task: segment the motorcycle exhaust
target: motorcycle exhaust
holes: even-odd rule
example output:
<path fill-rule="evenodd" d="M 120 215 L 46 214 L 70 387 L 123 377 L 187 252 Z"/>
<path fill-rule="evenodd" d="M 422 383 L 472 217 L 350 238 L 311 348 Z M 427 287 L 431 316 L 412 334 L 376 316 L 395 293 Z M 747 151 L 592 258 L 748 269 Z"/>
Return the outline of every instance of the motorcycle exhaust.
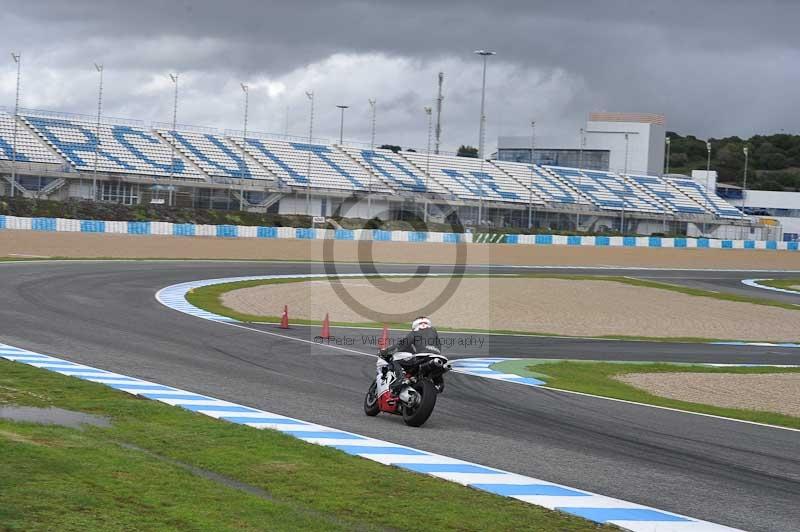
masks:
<path fill-rule="evenodd" d="M 407 386 L 399 393 L 398 398 L 404 403 L 413 406 L 419 401 L 419 393 L 411 387 Z"/>

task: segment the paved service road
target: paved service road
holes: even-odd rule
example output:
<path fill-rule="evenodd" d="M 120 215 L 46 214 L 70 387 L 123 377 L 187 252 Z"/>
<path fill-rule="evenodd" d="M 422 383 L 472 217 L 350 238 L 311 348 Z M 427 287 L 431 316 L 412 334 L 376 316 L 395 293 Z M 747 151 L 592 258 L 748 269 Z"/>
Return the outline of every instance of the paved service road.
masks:
<path fill-rule="evenodd" d="M 57 262 L 0 264 L 0 338 L 2 342 L 287 415 L 668 510 L 748 530 L 797 531 L 800 518 L 800 433 L 494 381 L 458 374 L 448 375 L 448 387 L 428 425 L 417 430 L 405 426 L 400 419 L 387 416 L 365 418 L 361 408 L 363 395 L 374 373 L 374 358 L 191 317 L 162 306 L 153 297 L 158 289 L 177 282 L 230 276 L 319 272 L 320 265 L 193 262 Z M 672 360 L 798 363 L 798 350 L 519 337 L 490 337 L 481 349 L 452 350 L 454 354 L 468 356 L 537 356 Z M 408 267 L 386 266 L 385 271 L 408 272 Z M 756 276 L 745 273 L 726 273 L 731 279 Z M 292 334 L 309 335 L 315 331 L 297 328 Z M 340 271 L 358 271 L 356 266 L 340 267 Z M 657 272 L 679 277 L 683 272 Z"/>

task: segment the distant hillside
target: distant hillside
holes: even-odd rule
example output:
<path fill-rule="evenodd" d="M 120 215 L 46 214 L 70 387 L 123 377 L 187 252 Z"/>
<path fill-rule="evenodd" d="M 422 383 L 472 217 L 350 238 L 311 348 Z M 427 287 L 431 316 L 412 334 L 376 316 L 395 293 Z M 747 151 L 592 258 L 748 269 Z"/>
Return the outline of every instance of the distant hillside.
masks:
<path fill-rule="evenodd" d="M 749 147 L 749 160 L 747 189 L 796 191 L 800 190 L 800 135 L 775 134 L 767 136 L 757 135 L 745 140 L 735 136 L 719 139 L 711 139 L 711 169 L 718 172 L 718 181 L 742 186 L 744 166 L 743 146 Z M 671 141 L 669 173 L 679 173 L 690 174 L 693 169 L 705 170 L 707 154 L 705 141 L 690 135 L 683 137 L 674 132 L 667 132 Z"/>

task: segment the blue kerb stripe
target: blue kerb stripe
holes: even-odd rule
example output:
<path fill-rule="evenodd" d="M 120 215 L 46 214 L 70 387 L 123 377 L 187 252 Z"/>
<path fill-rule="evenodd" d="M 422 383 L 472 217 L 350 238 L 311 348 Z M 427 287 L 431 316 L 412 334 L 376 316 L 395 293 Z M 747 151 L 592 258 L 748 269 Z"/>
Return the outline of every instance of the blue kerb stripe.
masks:
<path fill-rule="evenodd" d="M 443 236 L 443 242 L 446 243 L 459 243 L 461 239 L 460 235 L 456 233 L 444 233 Z"/>
<path fill-rule="evenodd" d="M 287 430 L 283 430 L 282 432 L 296 437 L 301 439 L 312 438 L 326 438 L 346 440 L 366 440 L 367 438 L 363 436 L 341 432 L 329 431 L 309 431 Z"/>
<path fill-rule="evenodd" d="M 297 239 L 316 239 L 316 232 L 314 229 L 306 228 L 297 228 L 295 231 L 295 235 Z"/>
<path fill-rule="evenodd" d="M 777 249 L 777 241 L 776 241 L 771 240 L 766 242 L 766 249 L 770 249 L 774 250 Z"/>
<path fill-rule="evenodd" d="M 173 224 L 173 235 L 178 236 L 195 236 L 196 232 L 196 226 L 193 224 Z"/>
<path fill-rule="evenodd" d="M 649 247 L 662 247 L 662 241 L 661 237 L 650 237 L 648 243 Z"/>
<path fill-rule="evenodd" d="M 278 234 L 278 231 L 276 227 L 264 227 L 262 226 L 257 228 L 257 238 L 277 238 Z"/>
<path fill-rule="evenodd" d="M 127 224 L 127 230 L 128 234 L 147 235 L 151 235 L 151 227 L 150 222 L 144 222 L 129 221 Z"/>
<path fill-rule="evenodd" d="M 755 241 L 751 240 L 745 240 L 744 243 L 744 248 L 747 249 L 755 249 Z"/>
<path fill-rule="evenodd" d="M 581 245 L 582 243 L 582 238 L 581 236 L 571 235 L 573 236 L 568 236 L 567 240 L 567 244 L 570 245 Z"/>
<path fill-rule="evenodd" d="M 697 241 L 697 247 L 700 248 L 709 248 L 710 246 L 709 239 L 705 238 L 699 238 Z"/>
<path fill-rule="evenodd" d="M 788 242 L 787 245 L 787 250 L 798 250 L 798 242 Z"/>
<path fill-rule="evenodd" d="M 623 246 L 628 247 L 635 247 L 636 245 L 636 237 L 632 237 L 628 236 L 627 237 L 623 237 Z"/>
<path fill-rule="evenodd" d="M 105 233 L 105 222 L 97 220 L 80 220 L 80 228 L 81 232 L 86 232 Z"/>
<path fill-rule="evenodd" d="M 585 518 L 596 522 L 605 523 L 611 521 L 664 521 L 689 522 L 692 520 L 645 508 L 631 508 L 627 509 L 623 508 L 559 507 L 555 509 Z"/>
<path fill-rule="evenodd" d="M 258 410 L 252 408 L 241 406 L 217 405 L 178 405 L 185 409 L 195 411 L 205 411 L 228 412 L 234 414 L 237 412 L 258 412 Z"/>
<path fill-rule="evenodd" d="M 675 243 L 672 245 L 676 248 L 686 248 L 687 246 L 687 239 L 685 238 L 675 238 L 673 242 Z"/>
<path fill-rule="evenodd" d="M 134 390 L 138 389 L 159 390 L 176 390 L 176 389 L 166 386 L 155 384 L 151 384 L 135 382 L 123 384 L 105 384 L 108 386 L 118 389 L 127 389 Z"/>
<path fill-rule="evenodd" d="M 505 243 L 508 244 L 518 244 L 519 239 L 519 235 L 515 234 L 507 234 L 505 237 Z"/>
<path fill-rule="evenodd" d="M 591 495 L 553 485 L 547 484 L 471 484 L 470 487 L 505 496 L 509 496 L 530 495 L 563 496 L 586 497 Z"/>
<path fill-rule="evenodd" d="M 55 371 L 59 371 L 57 372 L 66 371 L 70 372 L 77 371 L 89 373 L 95 373 L 101 375 L 110 374 L 107 371 L 99 369 L 93 368 L 89 368 L 77 367 L 73 369 L 65 368 L 60 368 Z"/>
<path fill-rule="evenodd" d="M 5 229 L 6 227 L 6 216 L 4 215 L 0 215 L 0 229 Z"/>
<path fill-rule="evenodd" d="M 395 463 L 393 465 L 421 473 L 434 473 L 438 472 L 467 473 L 494 474 L 500 475 L 504 473 L 476 465 L 470 464 L 455 464 L 451 463 L 445 464 L 427 464 L 405 463 Z"/>
<path fill-rule="evenodd" d="M 606 236 L 596 236 L 595 239 L 595 245 L 598 246 L 609 246 L 610 244 L 610 238 Z"/>
<path fill-rule="evenodd" d="M 535 244 L 542 245 L 548 245 L 552 244 L 552 235 L 535 235 Z"/>
<path fill-rule="evenodd" d="M 145 397 L 152 399 L 174 399 L 179 400 L 205 400 L 212 401 L 216 399 L 209 397 L 196 394 L 188 395 L 181 395 L 177 396 L 172 394 L 168 394 L 156 392 L 150 393 L 141 394 Z"/>
<path fill-rule="evenodd" d="M 337 229 L 334 233 L 334 238 L 337 240 L 354 240 L 354 232 L 351 230 L 341 229 Z"/>
<path fill-rule="evenodd" d="M 722 246 L 720 246 L 724 249 L 732 249 L 733 247 L 733 241 L 729 240 L 723 240 L 722 242 Z"/>
<path fill-rule="evenodd" d="M 37 231 L 56 231 L 56 219 L 52 218 L 31 218 L 31 229 Z"/>
<path fill-rule="evenodd" d="M 216 228 L 216 237 L 238 237 L 238 226 L 232 225 L 217 225 Z"/>
<path fill-rule="evenodd" d="M 391 232 L 389 231 L 379 230 L 375 229 L 377 230 L 373 230 L 373 240 L 380 241 L 391 241 Z"/>
<path fill-rule="evenodd" d="M 542 385 L 546 382 L 534 378 L 526 377 L 517 377 L 515 378 L 502 379 L 510 382 L 514 382 L 535 385 Z"/>
<path fill-rule="evenodd" d="M 350 445 L 333 445 L 328 447 L 330 447 L 338 449 L 347 453 L 356 455 L 367 454 L 396 455 L 413 455 L 418 456 L 427 455 L 428 453 L 421 451 L 400 447 L 391 446 L 381 447 Z"/>
<path fill-rule="evenodd" d="M 266 414 L 262 417 L 252 417 L 236 416 L 235 414 L 222 416 L 219 418 L 230 422 L 243 424 L 250 423 L 266 423 L 277 424 L 300 425 L 305 425 L 306 423 L 292 419 L 270 416 Z"/>
<path fill-rule="evenodd" d="M 408 242 L 426 242 L 428 239 L 428 232 L 408 232 Z"/>

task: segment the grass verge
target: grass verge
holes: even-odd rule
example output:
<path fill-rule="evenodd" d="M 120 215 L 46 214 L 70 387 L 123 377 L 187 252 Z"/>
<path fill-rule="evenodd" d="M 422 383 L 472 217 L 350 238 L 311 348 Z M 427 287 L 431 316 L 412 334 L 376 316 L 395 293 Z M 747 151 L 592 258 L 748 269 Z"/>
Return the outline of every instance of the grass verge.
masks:
<path fill-rule="evenodd" d="M 258 430 L 213 419 L 153 401 L 141 399 L 103 386 L 11 362 L 0 361 L 0 405 L 52 406 L 109 417 L 112 428 L 88 427 L 77 429 L 0 420 L 0 494 L 0 529 L 5 530 L 327 530 L 403 530 L 411 523 L 424 523 L 425 530 L 562 530 L 577 531 L 606 529 L 582 519 L 364 460 L 336 450 L 308 444 L 272 430 Z M 419 504 L 420 493 L 436 505 Z"/>
<path fill-rule="evenodd" d="M 280 316 L 267 316 L 242 313 L 225 306 L 222 302 L 222 297 L 225 293 L 235 290 L 273 284 L 307 282 L 308 278 L 282 278 L 225 283 L 193 289 L 186 296 L 187 300 L 197 307 L 216 314 L 232 318 L 242 322 L 263 323 L 280 323 Z M 788 303 L 766 299 L 730 294 L 717 293 L 683 286 L 619 276 L 564 275 L 554 274 L 519 274 L 517 275 L 503 275 L 503 278 L 533 278 L 584 281 L 608 281 L 649 288 L 667 290 L 699 297 L 707 297 L 721 300 L 777 307 L 800 312 L 800 307 Z M 736 341 L 736 339 L 704 338 L 700 337 L 652 337 L 632 335 L 603 335 L 595 338 L 615 340 L 672 342 L 681 343 L 696 343 L 726 341 Z M 449 331 L 536 336 L 570 336 L 552 333 L 509 330 L 492 330 L 476 328 L 437 327 L 441 331 Z M 350 322 L 332 321 L 330 325 L 337 326 L 379 328 L 385 324 L 373 322 Z M 293 323 L 303 325 L 321 325 L 321 320 L 291 318 Z M 407 323 L 388 323 L 388 327 L 404 329 L 408 327 Z M 470 274 L 462 277 L 490 277 L 490 275 Z M 377 276 L 363 276 L 367 278 Z"/>
<path fill-rule="evenodd" d="M 762 280 L 758 281 L 758 284 L 771 287 L 794 291 L 800 294 L 800 290 L 795 287 L 800 286 L 800 279 L 795 278 L 793 279 L 770 279 Z"/>
<path fill-rule="evenodd" d="M 497 363 L 491 367 L 497 370 L 508 373 L 534 377 L 545 381 L 548 387 L 581 392 L 601 396 L 750 421 L 794 428 L 800 428 L 800 418 L 771 412 L 720 407 L 671 399 L 657 396 L 635 387 L 616 380 L 615 376 L 631 373 L 661 373 L 668 372 L 744 374 L 800 373 L 800 368 L 750 367 L 730 367 L 720 368 L 688 364 L 633 362 L 600 362 L 567 360 L 557 361 L 538 359 L 521 359 Z"/>

